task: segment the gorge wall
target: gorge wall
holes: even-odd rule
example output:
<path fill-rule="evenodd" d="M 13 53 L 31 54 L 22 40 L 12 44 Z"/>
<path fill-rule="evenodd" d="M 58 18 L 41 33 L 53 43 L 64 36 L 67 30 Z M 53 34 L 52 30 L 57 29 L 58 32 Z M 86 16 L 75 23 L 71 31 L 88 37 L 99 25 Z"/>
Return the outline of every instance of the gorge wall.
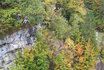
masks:
<path fill-rule="evenodd" d="M 21 30 L 12 34 L 13 35 L 7 36 L 2 40 L 0 40 L 0 69 L 7 70 L 8 65 L 12 62 L 17 55 L 17 50 L 20 49 L 21 51 L 26 47 L 31 48 L 32 46 L 33 44 L 34 46 L 35 35 L 34 35 L 36 28 L 33 28 L 29 29 L 31 28 L 28 28 Z"/>

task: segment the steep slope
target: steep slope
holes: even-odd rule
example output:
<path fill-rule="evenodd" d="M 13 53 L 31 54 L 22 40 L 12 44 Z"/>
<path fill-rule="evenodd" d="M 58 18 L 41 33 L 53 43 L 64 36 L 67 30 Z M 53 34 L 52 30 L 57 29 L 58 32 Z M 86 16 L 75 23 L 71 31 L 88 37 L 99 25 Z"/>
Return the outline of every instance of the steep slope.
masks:
<path fill-rule="evenodd" d="M 3 39 L 5 40 L 0 40 L 0 68 L 4 68 L 5 66 L 5 69 L 7 65 L 12 62 L 17 55 L 17 50 L 20 49 L 22 51 L 25 47 L 32 48 L 30 47 L 34 44 L 35 36 L 34 35 L 36 28 L 26 28 L 28 29 L 24 29 L 14 33 L 11 35 L 9 36 L 11 37 L 7 36 Z"/>

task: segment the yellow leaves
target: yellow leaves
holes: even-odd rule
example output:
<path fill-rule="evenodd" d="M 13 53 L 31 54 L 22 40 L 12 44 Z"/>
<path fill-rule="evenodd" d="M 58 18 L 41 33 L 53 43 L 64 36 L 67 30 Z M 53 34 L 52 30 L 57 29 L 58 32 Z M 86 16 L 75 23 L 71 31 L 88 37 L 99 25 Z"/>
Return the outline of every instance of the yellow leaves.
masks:
<path fill-rule="evenodd" d="M 31 49 L 27 48 L 24 48 L 24 52 L 30 52 Z"/>
<path fill-rule="evenodd" d="M 79 1 L 74 0 L 70 0 L 70 3 L 69 1 L 68 6 L 71 8 L 75 8 L 75 11 L 77 11 L 81 13 L 81 15 L 86 15 L 87 11 L 86 13 L 86 8 L 84 8 L 84 4 L 83 0 L 77 0 Z"/>
<path fill-rule="evenodd" d="M 31 52 L 29 55 L 30 57 L 30 61 L 33 61 L 34 60 L 34 56 Z"/>
<path fill-rule="evenodd" d="M 46 29 L 42 31 L 42 36 L 43 40 L 50 40 L 52 37 L 52 33 L 51 33 Z"/>
<path fill-rule="evenodd" d="M 69 38 L 65 40 L 66 45 L 65 43 L 63 46 L 63 48 L 66 56 L 72 58 L 73 58 L 75 52 L 75 48 L 73 40 L 72 40 Z"/>
<path fill-rule="evenodd" d="M 69 38 L 65 40 L 65 43 L 69 45 L 70 47 L 73 46 L 74 46 L 74 41 Z"/>
<path fill-rule="evenodd" d="M 20 27 L 19 29 L 21 30 L 23 28 Z"/>
<path fill-rule="evenodd" d="M 25 58 L 28 57 L 24 55 L 21 57 Z"/>
<path fill-rule="evenodd" d="M 76 8 L 76 12 L 77 11 L 81 13 L 81 15 L 86 15 L 86 13 L 87 13 L 85 8 L 79 6 L 79 7 Z"/>
<path fill-rule="evenodd" d="M 43 1 L 47 4 L 51 3 L 55 3 L 57 1 L 55 0 L 45 0 Z"/>
<path fill-rule="evenodd" d="M 50 20 L 50 16 L 49 18 L 48 16 L 44 19 L 49 20 Z"/>
<path fill-rule="evenodd" d="M 68 57 L 64 58 L 65 63 L 67 67 L 71 67 L 73 62 L 72 58 Z"/>
<path fill-rule="evenodd" d="M 75 50 L 74 41 L 69 38 L 68 37 L 65 41 L 65 43 L 62 47 L 62 50 L 65 56 L 64 58 L 65 64 L 69 69 L 70 67 L 73 68 L 71 67 L 73 63 L 73 59 L 75 55 Z"/>
<path fill-rule="evenodd" d="M 55 62 L 56 66 L 56 68 L 58 68 L 60 64 L 57 62 Z"/>
<path fill-rule="evenodd" d="M 26 48 L 24 50 L 24 54 L 21 56 L 25 59 L 24 60 L 28 61 L 26 60 L 33 61 L 34 60 L 34 56 L 31 50 L 32 49 Z"/>
<path fill-rule="evenodd" d="M 68 7 L 69 6 L 71 8 L 75 8 L 76 7 L 73 3 L 69 3 Z"/>
<path fill-rule="evenodd" d="M 79 14 L 75 13 L 74 12 L 72 20 L 73 19 L 74 19 L 73 23 L 77 23 L 82 22 L 84 23 L 84 20 Z"/>
<path fill-rule="evenodd" d="M 44 4 L 48 7 L 47 8 L 51 7 L 49 8 L 53 8 L 55 6 L 56 2 L 56 0 L 44 0 Z"/>
<path fill-rule="evenodd" d="M 36 45 L 40 44 L 40 41 L 38 41 L 37 43 L 36 41 Z"/>
<path fill-rule="evenodd" d="M 43 0 L 47 3 L 48 3 L 52 0 Z"/>
<path fill-rule="evenodd" d="M 67 64 L 68 67 L 72 67 L 71 66 L 70 62 L 69 64 Z"/>
<path fill-rule="evenodd" d="M 94 47 L 91 45 L 90 41 L 90 39 L 85 47 L 86 48 L 85 52 L 88 56 L 92 55 L 91 54 L 90 55 L 91 51 Z"/>

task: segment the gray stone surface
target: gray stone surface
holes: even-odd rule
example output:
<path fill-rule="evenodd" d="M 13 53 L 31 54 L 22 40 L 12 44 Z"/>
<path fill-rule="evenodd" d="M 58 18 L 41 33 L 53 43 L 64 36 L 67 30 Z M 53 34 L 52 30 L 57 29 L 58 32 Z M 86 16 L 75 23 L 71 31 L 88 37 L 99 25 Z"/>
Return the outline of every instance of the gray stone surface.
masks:
<path fill-rule="evenodd" d="M 99 61 L 96 65 L 96 70 L 104 70 L 104 65 L 100 57 L 99 60 Z"/>
<path fill-rule="evenodd" d="M 35 38 L 34 35 L 35 29 L 34 27 L 31 32 L 31 29 L 27 28 L 28 29 L 24 29 L 14 33 L 10 36 L 9 37 L 7 36 L 2 40 L 0 40 L 0 69 L 6 70 L 8 68 L 4 68 L 8 66 L 7 65 L 11 63 L 17 55 L 17 51 L 18 49 L 22 49 L 27 46 L 32 46 L 34 43 Z M 37 29 L 39 26 L 38 24 Z"/>

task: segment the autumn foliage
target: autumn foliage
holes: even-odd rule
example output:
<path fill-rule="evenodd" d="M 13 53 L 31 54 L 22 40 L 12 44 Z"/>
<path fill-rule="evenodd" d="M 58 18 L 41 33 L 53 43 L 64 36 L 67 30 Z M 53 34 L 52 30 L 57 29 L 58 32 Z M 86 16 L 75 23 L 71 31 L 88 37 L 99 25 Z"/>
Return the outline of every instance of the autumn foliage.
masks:
<path fill-rule="evenodd" d="M 76 47 L 77 52 L 80 56 L 81 55 L 83 54 L 83 50 L 82 45 L 77 44 Z"/>
<path fill-rule="evenodd" d="M 36 29 L 35 38 L 36 36 L 35 45 L 31 48 L 33 49 L 29 49 L 25 48 L 23 52 L 18 54 L 18 58 L 16 58 L 16 62 L 15 62 L 18 68 L 19 66 L 23 69 L 17 69 L 20 70 L 62 70 L 89 70 L 95 66 L 98 54 L 99 54 L 97 46 L 97 42 L 96 38 L 95 31 L 98 27 L 101 28 L 100 25 L 102 26 L 103 22 L 103 16 L 101 15 L 104 10 L 101 8 L 102 2 L 101 0 L 32 0 L 32 6 L 30 4 L 29 6 L 24 14 L 25 16 L 27 12 L 29 16 L 32 16 L 28 18 L 32 21 L 32 23 L 38 24 L 38 21 L 41 25 L 41 28 L 37 30 Z M 28 9 L 30 9 L 33 11 L 28 11 Z M 12 69 L 14 70 L 16 68 Z M 33 17 L 32 15 L 33 13 Z"/>

